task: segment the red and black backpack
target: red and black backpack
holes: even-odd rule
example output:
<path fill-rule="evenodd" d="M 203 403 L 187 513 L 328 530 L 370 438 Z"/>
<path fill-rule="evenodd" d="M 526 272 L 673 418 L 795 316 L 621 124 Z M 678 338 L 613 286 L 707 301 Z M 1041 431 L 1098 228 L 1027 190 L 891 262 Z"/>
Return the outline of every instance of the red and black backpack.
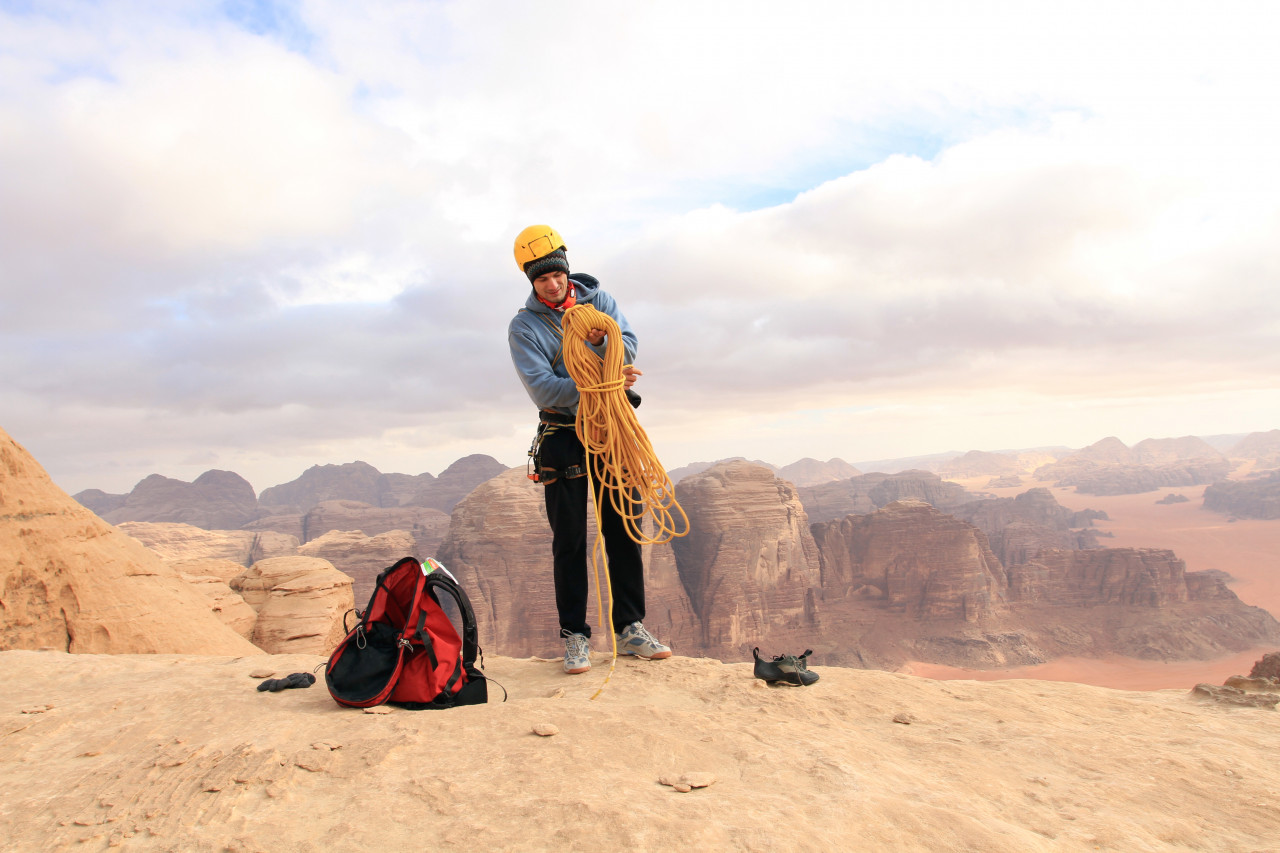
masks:
<path fill-rule="evenodd" d="M 442 566 L 430 560 L 430 572 L 414 557 L 405 557 L 380 573 L 366 610 L 356 612 L 359 620 L 331 654 L 325 672 L 327 688 L 339 705 L 364 708 L 389 702 L 411 709 L 443 708 L 488 702 L 486 678 L 474 662 L 479 651 L 476 620 L 468 596 Z M 447 593 L 458 606 L 461 635 L 441 605 L 440 591 Z"/>

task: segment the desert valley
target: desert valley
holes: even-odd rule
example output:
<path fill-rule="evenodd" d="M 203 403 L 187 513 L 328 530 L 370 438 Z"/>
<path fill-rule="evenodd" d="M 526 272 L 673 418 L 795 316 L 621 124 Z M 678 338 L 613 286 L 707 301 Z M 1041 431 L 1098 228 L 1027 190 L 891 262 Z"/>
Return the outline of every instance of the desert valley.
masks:
<path fill-rule="evenodd" d="M 1280 744 L 1273 711 L 1280 684 L 1262 676 L 1210 692 L 1280 647 L 1280 429 L 1214 447 L 1200 439 L 1154 439 L 1129 448 L 1112 438 L 1080 450 L 953 454 L 925 465 L 867 472 L 836 459 L 781 467 L 736 458 L 672 472 L 692 527 L 688 537 L 645 549 L 650 626 L 677 650 L 670 662 L 623 661 L 595 700 L 610 659 L 597 647 L 598 672 L 573 680 L 560 673 L 548 563 L 550 544 L 537 485 L 486 456 L 462 459 L 439 476 L 386 474 L 360 462 L 317 466 L 260 494 L 234 472 L 210 471 L 190 484 L 154 474 L 126 495 L 62 492 L 17 442 L 0 432 L 0 669 L 6 682 L 0 757 L 3 849 L 307 850 L 374 849 L 420 841 L 423 826 L 444 849 L 661 849 L 692 844 L 713 849 L 1019 850 L 1260 850 L 1274 847 L 1280 774 L 1269 757 Z M 417 713 L 383 706 L 376 715 L 338 707 L 323 688 L 259 693 L 260 679 L 318 669 L 343 632 L 343 614 L 366 599 L 377 571 L 404 554 L 436 557 L 458 576 L 476 604 L 488 675 L 504 688 L 487 705 Z M 751 647 L 770 653 L 811 650 L 820 682 L 810 688 L 772 688 L 751 677 Z M 684 774 L 711 782 L 684 795 L 661 782 Z"/>

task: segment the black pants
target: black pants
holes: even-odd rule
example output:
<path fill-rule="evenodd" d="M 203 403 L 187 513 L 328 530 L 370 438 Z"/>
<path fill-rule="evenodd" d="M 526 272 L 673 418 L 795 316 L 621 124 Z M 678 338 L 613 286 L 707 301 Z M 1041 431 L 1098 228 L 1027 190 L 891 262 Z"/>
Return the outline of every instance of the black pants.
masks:
<path fill-rule="evenodd" d="M 553 556 L 555 595 L 561 629 L 591 637 L 591 629 L 586 620 L 588 600 L 588 555 L 587 526 L 588 512 L 587 477 L 568 478 L 562 477 L 544 487 L 547 516 L 553 532 Z M 606 494 L 602 503 L 601 521 L 613 598 L 612 620 L 615 633 L 634 621 L 642 621 L 646 612 L 641 546 L 629 537 L 622 518 L 613 507 L 610 496 Z M 572 426 L 561 426 L 544 438 L 541 450 L 541 466 L 563 470 L 574 465 L 585 466 L 585 451 Z M 595 490 L 598 496 L 602 486 L 596 480 Z"/>

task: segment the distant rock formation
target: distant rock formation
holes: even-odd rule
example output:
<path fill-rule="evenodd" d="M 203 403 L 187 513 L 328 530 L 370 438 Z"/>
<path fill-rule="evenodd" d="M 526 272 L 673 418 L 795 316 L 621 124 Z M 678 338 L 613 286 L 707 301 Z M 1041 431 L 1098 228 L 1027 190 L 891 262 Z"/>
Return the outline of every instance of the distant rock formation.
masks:
<path fill-rule="evenodd" d="M 258 650 L 213 615 L 210 600 L 138 542 L 120 532 L 59 489 L 26 450 L 0 428 L 0 649 L 35 649 L 46 647 L 77 653 L 152 653 L 234 655 L 257 654 Z"/>
<path fill-rule="evenodd" d="M 260 561 L 232 580 L 230 585 L 258 615 L 251 634 L 254 645 L 272 654 L 307 654 L 328 655 L 344 635 L 343 614 L 354 608 L 351 579 L 337 570 L 325 560 L 313 557 L 294 556 L 271 558 Z"/>
<path fill-rule="evenodd" d="M 957 484 L 945 482 L 935 473 L 918 470 L 910 470 L 894 474 L 875 473 L 862 475 L 840 481 L 798 488 L 800 496 L 811 524 L 838 519 L 850 514 L 866 514 L 897 500 L 911 499 L 924 501 L 944 510 L 978 498 Z"/>
<path fill-rule="evenodd" d="M 505 472 L 507 467 L 488 455 L 474 454 L 457 460 L 442 472 L 435 481 L 420 487 L 404 504 L 431 508 L 448 513 L 465 497 L 479 485 Z"/>
<path fill-rule="evenodd" d="M 1269 431 L 1251 433 L 1232 446 L 1227 453 L 1230 458 L 1250 460 L 1256 462 L 1256 467 L 1262 469 L 1280 467 L 1280 429 L 1273 429 Z"/>
<path fill-rule="evenodd" d="M 1280 471 L 1260 478 L 1238 481 L 1225 481 L 1214 483 L 1204 491 L 1203 506 L 1208 509 L 1241 518 L 1268 519 L 1280 519 Z"/>
<path fill-rule="evenodd" d="M 207 529 L 235 529 L 261 515 L 252 486 L 236 473 L 211 469 L 190 483 L 153 474 L 141 481 L 111 509 L 100 515 L 104 520 L 113 524 L 129 521 L 184 523 Z M 87 500 L 100 506 L 108 505 L 114 497 L 95 490 L 79 493 Z"/>
<path fill-rule="evenodd" d="M 944 477 L 965 478 L 983 476 L 1015 475 L 1023 472 L 1023 467 L 1015 456 L 1007 454 L 972 450 L 939 466 L 938 473 Z"/>
<path fill-rule="evenodd" d="M 478 485 L 506 470 L 505 466 L 487 455 L 473 454 L 456 461 L 437 477 L 427 474 L 413 476 L 401 474 L 383 474 L 371 465 L 360 461 L 338 465 L 317 465 L 309 469 L 295 481 L 266 489 L 261 493 L 260 502 L 264 507 L 291 507 L 300 512 L 327 501 L 355 501 L 375 507 L 396 507 L 409 505 L 434 508 L 447 513 L 463 497 Z"/>
<path fill-rule="evenodd" d="M 690 534 L 671 541 L 679 574 L 701 626 L 701 648 L 708 653 L 741 652 L 744 645 L 774 633 L 799 630 L 814 625 L 814 594 L 821 581 L 820 558 L 796 488 L 767 469 L 747 462 L 727 462 L 682 480 L 676 487 L 676 497 L 690 518 Z"/>
<path fill-rule="evenodd" d="M 314 465 L 293 481 L 264 489 L 257 499 L 265 507 L 292 507 L 304 512 L 311 507 L 330 500 L 351 500 L 374 506 L 382 506 L 382 496 L 388 490 L 383 475 L 377 468 L 362 461 L 340 464 Z"/>
<path fill-rule="evenodd" d="M 845 480 L 863 474 L 858 469 L 841 459 L 833 458 L 825 462 L 810 458 L 804 458 L 778 469 L 776 475 L 798 487 L 816 485 Z"/>
<path fill-rule="evenodd" d="M 1215 572 L 1186 572 L 1185 563 L 1168 550 L 1118 548 L 1081 551 L 1045 551 L 1032 561 L 1010 570 L 1010 601 L 1033 631 L 1038 645 L 1054 654 L 1117 654 L 1151 660 L 1208 659 L 1280 640 L 1280 624 L 1264 609 L 1244 605 Z"/>
<path fill-rule="evenodd" d="M 1051 464 L 1039 468 L 1034 472 L 1037 479 L 1054 481 L 1058 486 L 1074 486 L 1077 492 L 1098 495 L 1137 494 L 1168 486 L 1176 487 L 1206 484 L 1225 478 L 1232 468 L 1232 462 L 1200 438 L 1187 436 L 1178 438 L 1144 440 L 1130 449 L 1117 438 L 1109 437 Z"/>
<path fill-rule="evenodd" d="M 744 457 L 736 456 L 709 462 L 696 462 L 667 471 L 674 485 L 684 478 L 705 471 L 713 466 L 724 462 L 741 461 L 748 461 Z M 774 465 L 760 460 L 749 460 L 754 464 L 776 472 L 778 468 Z"/>
<path fill-rule="evenodd" d="M 947 510 L 950 514 L 982 530 L 1003 566 L 1008 567 L 1023 563 L 1043 549 L 1078 549 L 1098 547 L 1096 531 L 1088 529 L 1095 518 L 1107 518 L 1104 512 L 1090 510 L 1075 512 L 1061 506 L 1048 489 L 1033 488 L 1013 498 L 993 499 L 969 502 Z"/>

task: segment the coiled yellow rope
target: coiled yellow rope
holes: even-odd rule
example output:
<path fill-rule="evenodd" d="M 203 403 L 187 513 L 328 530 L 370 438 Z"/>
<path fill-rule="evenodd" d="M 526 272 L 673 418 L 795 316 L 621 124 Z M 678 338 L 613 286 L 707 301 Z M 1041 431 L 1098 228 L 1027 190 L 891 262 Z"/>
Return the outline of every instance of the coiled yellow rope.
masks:
<path fill-rule="evenodd" d="M 592 558 L 600 625 L 605 624 L 598 565 L 604 563 L 610 615 L 614 605 L 600 518 L 603 496 L 606 491 L 630 538 L 640 545 L 664 543 L 689 533 L 689 519 L 675 497 L 674 488 L 626 396 L 624 368 L 625 348 L 617 321 L 587 304 L 578 304 L 566 310 L 562 319 L 562 353 L 566 369 L 577 387 L 580 396 L 575 428 L 587 452 L 588 487 L 593 498 L 597 529 Z M 605 350 L 603 358 L 585 343 L 592 329 L 605 331 Z M 591 699 L 596 698 L 612 676 L 617 656 L 617 637 L 611 629 L 613 657 L 608 675 Z M 645 515 L 653 519 L 653 535 L 646 534 L 642 528 Z M 601 498 L 595 498 L 594 480 L 602 483 Z M 678 514 L 684 529 L 677 529 L 674 512 Z"/>

